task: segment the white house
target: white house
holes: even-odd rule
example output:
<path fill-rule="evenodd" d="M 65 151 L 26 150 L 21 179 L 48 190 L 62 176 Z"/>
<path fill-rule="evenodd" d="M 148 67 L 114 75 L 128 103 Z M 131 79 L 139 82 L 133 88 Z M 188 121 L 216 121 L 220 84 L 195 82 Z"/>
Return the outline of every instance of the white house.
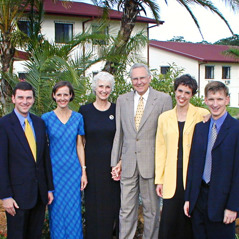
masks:
<path fill-rule="evenodd" d="M 63 6 L 61 1 L 57 1 L 55 4 L 53 0 L 44 0 L 44 18 L 42 24 L 42 32 L 46 39 L 52 42 L 59 44 L 63 44 L 68 41 L 72 39 L 73 36 L 88 30 L 92 31 L 96 31 L 99 26 L 99 20 L 103 14 L 103 9 L 94 5 L 89 4 L 80 2 L 76 2 L 70 1 L 67 6 L 68 7 Z M 109 10 L 109 23 L 105 33 L 114 36 L 117 34 L 120 27 L 120 23 L 122 16 L 122 12 L 114 10 Z M 156 26 L 156 20 L 145 17 L 138 16 L 136 24 L 134 30 L 132 34 L 133 35 L 143 30 L 147 37 L 149 33 L 149 27 Z M 100 50 L 97 44 L 89 44 L 85 45 L 84 49 L 80 48 L 76 49 L 73 53 L 73 57 L 76 54 L 82 54 L 83 51 L 93 50 L 94 54 L 98 54 L 99 50 Z M 27 34 L 28 28 L 28 20 L 23 18 L 18 24 L 21 30 L 24 30 Z M 22 65 L 22 62 L 18 61 L 14 64 L 15 72 L 24 73 L 25 71 Z M 146 62 L 148 61 L 148 50 L 149 46 L 145 46 L 147 47 L 142 48 L 140 54 L 142 55 L 142 59 Z M 96 65 L 92 68 L 90 70 L 91 73 L 101 70 L 105 63 L 101 62 Z M 162 20 L 159 24 L 163 24 Z"/>
<path fill-rule="evenodd" d="M 210 81 L 216 80 L 224 82 L 229 88 L 230 94 L 230 106 L 239 107 L 239 61 L 230 56 L 226 56 L 223 52 L 230 48 L 229 46 L 223 45 L 217 45 L 201 44 L 178 42 L 167 42 L 151 40 L 149 50 L 149 64 L 151 69 L 158 69 L 161 73 L 165 73 L 171 64 L 175 63 L 179 67 L 184 69 L 184 73 L 187 73 L 193 76 L 197 80 L 199 87 L 198 94 L 203 97 L 204 93 L 204 88 L 206 84 Z"/>

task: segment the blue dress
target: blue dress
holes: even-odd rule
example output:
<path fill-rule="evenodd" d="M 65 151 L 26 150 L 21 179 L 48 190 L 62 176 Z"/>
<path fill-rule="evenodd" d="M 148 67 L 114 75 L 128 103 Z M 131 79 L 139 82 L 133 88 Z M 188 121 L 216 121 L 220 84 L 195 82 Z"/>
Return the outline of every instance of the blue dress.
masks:
<path fill-rule="evenodd" d="M 49 207 L 50 231 L 51 235 L 51 239 L 83 239 L 81 208 L 81 193 L 80 189 L 81 185 L 81 178 L 82 172 L 80 163 L 77 155 L 76 144 L 77 135 L 84 135 L 84 127 L 83 118 L 81 114 L 73 111 L 71 116 L 65 125 L 61 122 L 53 111 L 41 115 L 45 123 L 50 144 L 50 153 L 52 164 L 54 188 L 54 201 Z"/>

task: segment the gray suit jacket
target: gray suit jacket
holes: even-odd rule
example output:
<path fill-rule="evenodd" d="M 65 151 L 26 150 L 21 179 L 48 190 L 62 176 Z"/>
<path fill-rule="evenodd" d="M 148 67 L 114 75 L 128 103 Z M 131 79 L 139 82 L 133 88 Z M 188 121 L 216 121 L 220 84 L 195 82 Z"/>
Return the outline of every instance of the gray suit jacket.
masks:
<path fill-rule="evenodd" d="M 150 87 L 150 91 L 138 131 L 136 130 L 134 118 L 134 92 L 130 92 L 120 96 L 117 100 L 116 109 L 116 132 L 113 145 L 111 157 L 111 165 L 112 167 L 116 165 L 121 158 L 122 161 L 122 177 L 132 177 L 135 171 L 136 165 L 137 163 L 140 175 L 144 178 L 153 178 L 155 173 L 155 140 L 158 118 L 161 113 L 172 108 L 172 101 L 170 96 L 164 93 L 155 90 Z"/>

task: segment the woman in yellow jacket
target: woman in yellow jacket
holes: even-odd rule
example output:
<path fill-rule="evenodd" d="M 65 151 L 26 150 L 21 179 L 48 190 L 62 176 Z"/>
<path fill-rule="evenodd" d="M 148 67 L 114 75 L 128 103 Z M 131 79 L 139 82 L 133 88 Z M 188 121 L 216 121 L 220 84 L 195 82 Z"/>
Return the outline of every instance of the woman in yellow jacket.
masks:
<path fill-rule="evenodd" d="M 190 100 L 197 90 L 197 81 L 187 74 L 180 77 L 175 80 L 174 85 L 176 105 L 172 110 L 162 113 L 158 120 L 158 126 L 156 138 L 156 159 L 155 184 L 157 184 L 156 191 L 159 197 L 163 197 L 163 206 L 160 225 L 159 238 L 162 239 L 193 239 L 190 219 L 185 216 L 183 211 L 184 199 L 184 194 L 190 149 L 194 128 L 197 123 L 203 120 L 203 117 L 209 114 L 207 110 L 202 108 L 196 107 L 190 104 Z"/>

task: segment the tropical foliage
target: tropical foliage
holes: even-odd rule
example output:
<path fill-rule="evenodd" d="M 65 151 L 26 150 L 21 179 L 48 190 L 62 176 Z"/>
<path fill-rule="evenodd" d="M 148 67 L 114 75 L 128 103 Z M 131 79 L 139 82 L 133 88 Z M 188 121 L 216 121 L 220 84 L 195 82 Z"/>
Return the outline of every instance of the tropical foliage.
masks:
<path fill-rule="evenodd" d="M 35 103 L 32 109 L 33 113 L 40 115 L 45 112 L 52 110 L 55 106 L 51 98 L 51 90 L 53 86 L 57 81 L 66 80 L 70 81 L 75 89 L 76 95 L 75 100 L 69 104 L 73 110 L 78 110 L 80 104 L 84 104 L 87 102 L 91 102 L 94 98 L 91 92 L 89 78 L 85 77 L 86 70 L 94 64 L 100 61 L 115 58 L 113 57 L 108 46 L 114 43 L 115 38 L 101 34 L 91 33 L 87 30 L 83 33 L 74 36 L 73 40 L 63 45 L 50 44 L 41 34 L 41 25 L 43 14 L 43 6 L 40 1 L 37 12 L 30 12 L 29 17 L 30 27 L 31 25 L 29 36 L 26 36 L 25 49 L 29 56 L 29 60 L 25 63 L 26 80 L 33 85 L 36 91 L 36 96 Z M 125 47 L 125 54 L 121 55 L 121 59 L 116 72 L 115 73 L 117 80 L 119 75 L 124 74 L 127 65 L 137 60 L 137 53 L 140 47 L 141 46 L 146 44 L 145 36 L 140 32 L 130 39 Z M 86 50 L 82 51 L 85 44 L 90 43 L 90 44 L 94 41 L 101 42 L 106 41 L 110 43 L 107 45 L 102 44 L 101 49 L 101 54 L 98 56 L 94 55 L 93 51 L 86 52 Z M 11 89 L 18 81 L 18 77 L 10 71 L 3 74 Z M 116 84 L 122 88 L 122 92 L 128 89 L 124 80 L 122 80 Z M 5 110 L 2 115 L 11 110 L 12 104 L 5 104 Z M 72 57 L 72 53 L 74 50 L 74 57 Z"/>
<path fill-rule="evenodd" d="M 223 39 L 217 42 L 217 44 L 221 44 L 230 45 L 230 48 L 226 51 L 222 53 L 224 54 L 234 58 L 239 61 L 239 35 L 234 35 L 233 37 L 229 38 Z"/>
<path fill-rule="evenodd" d="M 173 106 L 175 106 L 176 102 L 175 97 L 174 84 L 174 80 L 178 77 L 184 73 L 184 69 L 179 67 L 174 63 L 170 66 L 170 67 L 166 74 L 159 74 L 158 71 L 153 71 L 151 85 L 153 88 L 159 91 L 167 93 L 172 97 L 173 102 Z M 198 97 L 196 94 L 195 96 L 193 96 L 190 102 L 194 105 L 197 106 L 201 107 L 205 107 L 204 101 L 202 97 Z"/>
<path fill-rule="evenodd" d="M 239 46 L 239 36 L 238 34 L 234 34 L 232 37 L 226 38 L 221 39 L 215 42 L 214 44 L 219 45 L 228 45 L 235 46 Z"/>
<path fill-rule="evenodd" d="M 16 1 L 8 0 L 0 0 L 0 67 L 2 74 L 7 72 L 12 71 L 13 59 L 15 52 L 15 48 L 17 44 L 20 45 L 23 43 L 22 39 L 24 39 L 19 31 L 17 31 L 17 21 L 23 16 L 25 8 L 29 4 L 29 0 L 14 0 Z M 10 87 L 8 83 L 1 73 L 0 78 L 0 109 L 3 111 L 7 103 L 7 99 L 10 93 Z"/>
<path fill-rule="evenodd" d="M 152 0 L 108 0 L 104 1 L 98 0 L 91 0 L 96 4 L 102 6 L 106 9 L 110 9 L 117 5 L 117 9 L 122 11 L 123 15 L 121 21 L 121 25 L 116 39 L 114 43 L 111 47 L 111 51 L 112 55 L 116 56 L 120 56 L 124 52 L 125 46 L 129 40 L 130 37 L 135 26 L 136 20 L 138 16 L 142 13 L 146 15 L 146 10 L 149 9 L 152 13 L 153 16 L 159 25 L 159 13 L 160 7 L 157 2 L 158 1 Z M 203 39 L 203 37 L 198 20 L 193 12 L 191 7 L 195 4 L 199 5 L 205 8 L 210 10 L 219 16 L 225 23 L 233 35 L 233 31 L 227 21 L 219 10 L 215 6 L 212 1 L 204 0 L 194 0 L 190 1 L 186 0 L 177 0 L 178 3 L 186 9 L 192 18 L 198 29 Z M 114 73 L 119 65 L 119 61 L 116 59 L 111 59 L 106 61 L 105 65 L 104 70 Z M 225 1 L 235 10 L 238 6 L 238 0 Z M 167 0 L 164 1 L 167 3 Z"/>
<path fill-rule="evenodd" d="M 232 48 L 234 47 L 231 48 L 224 53 L 227 55 L 229 55 L 237 59 L 238 59 L 239 62 L 239 48 Z"/>
<path fill-rule="evenodd" d="M 116 88 L 112 95 L 111 100 L 115 101 L 118 95 L 131 89 L 131 85 L 125 82 L 126 74 L 126 66 L 133 62 L 141 62 L 139 54 L 140 50 L 147 42 L 146 32 L 141 32 L 132 37 L 131 34 L 134 28 L 137 16 L 142 13 L 146 14 L 147 7 L 151 10 L 156 21 L 159 22 L 159 5 L 153 0 L 120 0 L 122 1 L 112 0 L 105 1 L 100 5 L 105 7 L 107 17 L 107 10 L 114 6 L 123 11 L 120 29 L 117 36 L 115 37 L 98 34 L 91 34 L 88 32 L 76 36 L 73 41 L 65 45 L 59 46 L 52 44 L 45 40 L 41 33 L 41 23 L 44 15 L 43 8 L 44 1 L 40 0 L 21 0 L 23 1 L 0 0 L 0 16 L 1 44 L 1 50 L 0 55 L 2 68 L 0 93 L 0 97 L 2 108 L 0 104 L 0 115 L 5 114 L 11 107 L 6 100 L 10 99 L 11 88 L 18 80 L 16 76 L 12 73 L 12 65 L 14 53 L 17 46 L 25 47 L 30 57 L 30 61 L 25 65 L 28 72 L 26 78 L 35 88 L 37 93 L 36 102 L 33 110 L 37 115 L 53 108 L 54 104 L 51 99 L 51 87 L 59 80 L 67 80 L 71 81 L 75 88 L 77 93 L 77 98 L 71 104 L 72 109 L 77 110 L 79 105 L 94 100 L 90 89 L 89 78 L 85 77 L 85 71 L 93 64 L 99 61 L 104 61 L 105 65 L 104 69 L 114 74 L 116 79 Z M 96 58 L 91 51 L 78 56 L 73 60 L 71 56 L 74 49 L 82 47 L 87 42 L 93 41 L 97 38 L 101 51 L 100 56 Z M 190 7 L 190 3 L 196 3 L 210 9 L 223 19 L 230 29 L 229 25 L 217 8 L 209 1 L 193 1 L 177 0 L 182 6 L 186 8 L 194 20 L 200 31 L 199 25 Z M 18 30 L 17 25 L 17 21 L 22 17 L 27 5 L 30 10 L 27 16 L 30 22 L 30 31 L 29 36 Z M 106 17 L 101 20 L 101 29 L 108 25 Z M 163 79 L 159 79 L 160 85 L 170 84 Z M 153 79 L 152 84 L 159 88 L 157 81 Z M 236 0 L 230 0 L 231 6 L 235 6 Z M 94 2 L 100 6 L 99 2 L 95 0 Z M 107 40 L 107 44 L 100 44 Z"/>
<path fill-rule="evenodd" d="M 85 85 L 87 81 L 87 79 L 84 75 L 86 69 L 98 60 L 90 60 L 86 61 L 91 57 L 85 55 L 84 61 L 81 56 L 75 59 L 71 59 L 71 52 L 73 47 L 74 49 L 74 44 L 65 46 L 58 46 L 50 44 L 46 39 L 44 42 L 40 43 L 40 45 L 31 52 L 30 56 L 30 60 L 26 62 L 25 66 L 28 73 L 26 75 L 26 80 L 33 85 L 36 92 L 35 104 L 32 109 L 33 113 L 40 115 L 45 112 L 51 110 L 55 107 L 54 102 L 51 98 L 51 91 L 56 82 L 63 80 L 71 82 L 75 90 L 76 96 L 74 101 L 72 101 L 70 106 L 73 110 L 77 110 L 79 107 L 78 103 L 88 99 L 85 99 L 87 88 Z M 13 86 L 18 82 L 18 78 L 13 74 L 8 74 L 4 75 Z M 86 36 L 80 35 L 82 36 L 78 36 L 78 43 L 84 42 Z M 75 44 L 76 39 L 74 39 Z"/>

